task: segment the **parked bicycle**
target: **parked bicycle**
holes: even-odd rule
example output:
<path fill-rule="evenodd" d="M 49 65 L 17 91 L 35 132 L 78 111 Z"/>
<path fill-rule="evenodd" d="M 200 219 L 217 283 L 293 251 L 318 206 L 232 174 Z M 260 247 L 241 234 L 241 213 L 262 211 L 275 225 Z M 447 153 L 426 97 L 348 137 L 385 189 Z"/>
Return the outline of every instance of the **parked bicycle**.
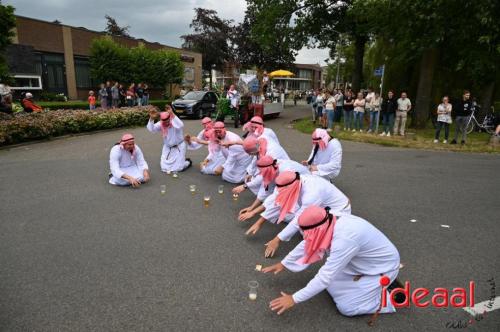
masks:
<path fill-rule="evenodd" d="M 491 112 L 485 116 L 481 123 L 476 117 L 475 114 L 479 107 L 477 105 L 472 112 L 466 125 L 466 131 L 469 135 L 474 129 L 479 131 L 483 130 L 491 134 L 495 133 L 494 109 L 493 105 L 491 108 Z"/>

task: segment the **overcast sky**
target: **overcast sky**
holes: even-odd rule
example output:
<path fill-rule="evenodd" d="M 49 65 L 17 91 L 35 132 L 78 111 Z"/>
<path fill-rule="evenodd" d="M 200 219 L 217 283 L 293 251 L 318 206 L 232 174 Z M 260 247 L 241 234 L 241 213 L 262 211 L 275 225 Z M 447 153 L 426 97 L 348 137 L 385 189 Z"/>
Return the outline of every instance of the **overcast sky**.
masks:
<path fill-rule="evenodd" d="M 193 8 L 198 7 L 213 9 L 217 11 L 220 17 L 240 22 L 243 18 L 246 7 L 246 0 L 149 0 L 143 1 L 113 0 L 3 0 L 3 4 L 10 4 L 16 8 L 16 14 L 48 21 L 58 20 L 65 24 L 80 27 L 85 27 L 92 30 L 102 31 L 105 27 L 104 15 L 107 14 L 115 18 L 121 26 L 130 25 L 130 34 L 135 37 L 158 42 L 172 46 L 180 47 L 182 42 L 179 36 L 191 32 L 189 25 L 194 15 Z M 296 59 L 296 63 L 317 63 L 324 64 L 324 60 L 328 58 L 328 50 L 314 49 L 302 49 Z"/>

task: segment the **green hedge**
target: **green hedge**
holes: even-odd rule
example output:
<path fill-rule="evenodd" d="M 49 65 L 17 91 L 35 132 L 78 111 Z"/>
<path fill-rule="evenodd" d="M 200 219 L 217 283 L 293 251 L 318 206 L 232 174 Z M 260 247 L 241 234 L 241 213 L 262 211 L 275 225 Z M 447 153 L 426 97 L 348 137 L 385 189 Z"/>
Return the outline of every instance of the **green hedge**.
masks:
<path fill-rule="evenodd" d="M 102 111 L 72 110 L 66 110 L 44 111 L 40 113 L 22 113 L 11 116 L 9 115 L 3 115 L 0 119 L 0 146 L 14 144 L 28 141 L 44 139 L 57 136 L 122 127 L 133 126 L 146 125 L 149 117 L 149 111 L 153 109 L 152 105 L 147 107 L 120 108 L 120 109 Z"/>
<path fill-rule="evenodd" d="M 69 109 L 80 110 L 87 109 L 90 107 L 86 101 L 78 101 L 56 102 L 43 102 L 41 101 L 36 103 L 45 109 L 56 110 Z M 166 104 L 172 102 L 169 100 L 150 100 L 148 104 L 158 107 L 163 110 Z M 97 108 L 100 104 L 97 100 L 96 102 Z"/>

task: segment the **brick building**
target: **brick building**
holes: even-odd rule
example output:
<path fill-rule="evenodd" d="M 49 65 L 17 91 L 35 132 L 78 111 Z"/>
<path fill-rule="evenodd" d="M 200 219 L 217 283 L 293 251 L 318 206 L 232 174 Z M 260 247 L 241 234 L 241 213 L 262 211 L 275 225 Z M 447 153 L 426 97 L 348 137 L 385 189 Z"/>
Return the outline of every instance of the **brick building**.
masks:
<path fill-rule="evenodd" d="M 74 27 L 20 16 L 16 16 L 16 24 L 14 41 L 7 51 L 7 60 L 10 71 L 16 81 L 14 89 L 27 90 L 34 92 L 45 91 L 56 93 L 63 93 L 71 99 L 86 99 L 89 89 L 95 89 L 100 82 L 93 82 L 90 76 L 89 54 L 90 44 L 93 39 L 102 37 L 106 33 L 93 31 L 80 27 Z M 127 47 L 135 47 L 143 43 L 148 49 L 166 49 L 180 53 L 185 69 L 183 85 L 201 89 L 202 75 L 202 54 L 157 43 L 152 43 L 141 39 L 113 36 L 113 40 Z M 152 90 L 153 98 L 157 98 L 161 95 L 161 91 Z M 172 93 L 177 94 L 179 87 L 175 86 Z"/>

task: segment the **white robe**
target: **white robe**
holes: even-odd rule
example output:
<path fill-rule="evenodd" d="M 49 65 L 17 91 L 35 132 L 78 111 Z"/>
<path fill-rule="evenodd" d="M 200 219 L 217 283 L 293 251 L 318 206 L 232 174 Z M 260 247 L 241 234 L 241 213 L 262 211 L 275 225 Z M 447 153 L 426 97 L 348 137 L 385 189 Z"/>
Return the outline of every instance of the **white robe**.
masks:
<path fill-rule="evenodd" d="M 310 173 L 307 167 L 297 162 L 292 160 L 278 159 L 277 162 L 278 170 L 278 174 L 285 171 L 299 172 L 299 174 L 303 175 L 310 174 Z M 262 202 L 275 191 L 275 182 L 273 181 L 268 185 L 267 191 L 263 184 L 262 177 L 263 176 L 259 175 L 261 184 L 258 191 L 256 195 L 258 200 Z"/>
<path fill-rule="evenodd" d="M 262 136 L 266 136 L 265 137 L 274 141 L 278 144 L 280 144 L 279 141 L 279 140 L 276 134 L 272 129 L 265 127 L 264 128 L 262 135 L 258 136 L 253 134 L 249 134 L 252 135 L 256 138 L 258 138 Z"/>
<path fill-rule="evenodd" d="M 235 144 L 228 147 L 222 147 L 221 150 L 223 154 L 226 159 L 223 165 L 222 179 L 228 182 L 233 183 L 242 183 L 246 174 L 246 169 L 252 160 L 252 156 L 248 155 L 244 150 L 242 145 Z M 242 140 L 237 134 L 226 130 L 226 136 L 220 142 L 232 142 Z"/>
<path fill-rule="evenodd" d="M 137 144 L 135 145 L 134 158 L 132 158 L 132 154 L 128 151 L 122 148 L 121 145 L 117 144 L 111 149 L 110 153 L 109 162 L 112 175 L 109 181 L 110 184 L 123 186 L 130 185 L 128 181 L 122 178 L 123 175 L 127 175 L 135 178 L 140 182 L 144 181 L 143 172 L 149 168 L 147 163 L 144 158 L 142 151 Z"/>
<path fill-rule="evenodd" d="M 340 313 L 347 316 L 351 316 L 375 313 L 379 309 L 382 293 L 380 282 L 381 274 L 389 277 L 391 282 L 395 280 L 399 271 L 400 257 L 397 249 L 383 233 L 367 221 L 361 218 L 351 215 L 345 215 L 338 218 L 333 231 L 332 244 L 326 260 L 313 279 L 303 288 L 292 295 L 295 303 L 304 302 L 326 289 L 333 299 Z M 305 241 L 301 241 L 281 262 L 287 269 L 293 272 L 300 272 L 307 268 L 310 264 L 302 264 L 297 261 L 304 256 Z M 389 299 L 386 307 L 381 309 L 380 313 L 392 313 L 396 310 Z M 354 281 L 354 276 L 361 276 L 360 280 Z"/>
<path fill-rule="evenodd" d="M 183 131 L 184 123 L 175 115 L 172 121 L 172 126 L 168 130 L 168 135 L 163 138 L 163 147 L 160 162 L 162 172 L 175 171 L 182 171 L 190 164 L 185 158 L 186 150 L 186 144 L 184 140 Z M 151 132 L 161 132 L 161 120 L 154 124 L 154 121 L 150 119 L 147 125 L 147 129 Z"/>
<path fill-rule="evenodd" d="M 311 175 L 301 175 L 301 179 L 302 185 L 298 200 L 293 213 L 289 214 L 287 220 L 291 219 L 290 223 L 278 234 L 278 238 L 282 241 L 289 241 L 300 229 L 298 226 L 298 218 L 304 209 L 312 205 L 316 205 L 322 207 L 330 207 L 332 214 L 338 215 L 351 214 L 351 207 L 349 199 L 335 186 L 326 180 L 320 177 Z M 261 215 L 267 220 L 276 223 L 282 208 L 274 203 L 278 193 L 277 187 L 272 194 L 263 203 L 265 210 Z"/>
<path fill-rule="evenodd" d="M 246 170 L 247 175 L 251 175 L 252 176 L 251 180 L 246 183 L 249 188 L 256 196 L 260 188 L 262 181 L 258 167 L 256 165 L 258 159 L 257 156 L 252 156 L 252 160 Z M 267 140 L 267 148 L 266 155 L 270 156 L 274 159 L 288 160 L 290 159 L 288 155 L 284 149 L 277 143 L 272 139 L 264 135 L 260 135 Z"/>
<path fill-rule="evenodd" d="M 222 152 L 221 147 L 215 152 L 209 153 L 205 159 L 209 160 L 208 164 L 201 168 L 201 173 L 211 175 L 215 174 L 215 169 L 224 164 L 225 158 Z M 200 148 L 204 145 L 193 141 L 187 145 L 187 150 L 196 150 Z M 204 137 L 204 130 L 201 130 L 197 136 L 198 140 L 206 140 Z"/>
<path fill-rule="evenodd" d="M 317 166 L 318 170 L 311 173 L 314 175 L 317 175 L 323 177 L 328 180 L 332 180 L 338 176 L 340 172 L 341 168 L 342 156 L 342 148 L 339 140 L 334 138 L 330 140 L 327 146 L 324 150 L 319 149 L 312 163 L 312 164 Z M 314 146 L 308 159 L 309 160 L 313 156 L 314 150 Z"/>

